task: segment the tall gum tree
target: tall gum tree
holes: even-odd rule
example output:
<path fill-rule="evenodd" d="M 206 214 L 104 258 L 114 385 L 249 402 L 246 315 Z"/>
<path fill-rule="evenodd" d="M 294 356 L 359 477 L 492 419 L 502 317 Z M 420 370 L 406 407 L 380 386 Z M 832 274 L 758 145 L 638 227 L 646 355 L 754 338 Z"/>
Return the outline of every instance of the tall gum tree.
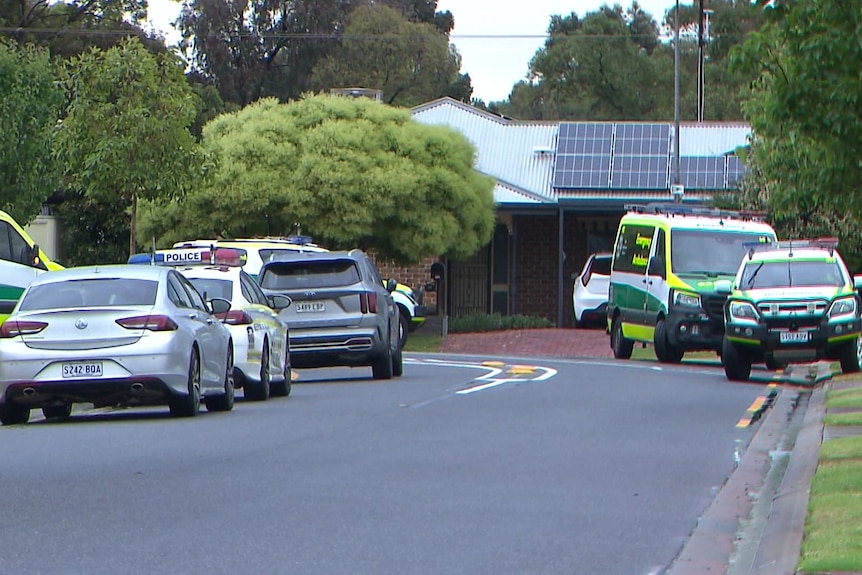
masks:
<path fill-rule="evenodd" d="M 31 47 L 19 47 L 0 38 L 0 139 L 0 209 L 9 213 L 22 224 L 29 222 L 38 215 L 45 200 L 55 192 L 59 181 L 59 171 L 51 153 L 51 139 L 62 105 L 62 92 L 56 85 L 56 76 L 50 62 L 47 51 Z"/>
<path fill-rule="evenodd" d="M 289 234 L 297 224 L 317 242 L 331 248 L 361 248 L 371 250 L 388 260 L 409 265 L 433 254 L 467 258 L 491 240 L 494 220 L 493 180 L 474 171 L 475 149 L 463 135 L 447 127 L 425 125 L 414 121 L 409 111 L 370 100 L 318 95 L 285 104 L 266 98 L 233 114 L 222 115 L 205 126 L 203 143 L 214 163 L 208 184 L 169 206 L 142 206 L 141 235 L 158 237 L 159 246 L 194 237 L 233 237 Z"/>
<path fill-rule="evenodd" d="M 381 90 L 385 103 L 408 107 L 432 100 L 446 94 L 456 81 L 461 64 L 460 54 L 449 44 L 447 36 L 431 24 L 410 22 L 395 10 L 384 5 L 371 5 L 357 7 L 350 13 L 341 43 L 316 65 L 312 75 L 314 88 L 320 90 L 357 86 Z"/>
<path fill-rule="evenodd" d="M 64 79 L 70 103 L 67 113 L 56 133 L 56 153 L 63 166 L 64 184 L 88 197 L 129 209 L 130 255 L 136 252 L 135 222 L 137 201 L 141 199 L 164 202 L 181 196 L 195 183 L 204 159 L 189 129 L 196 117 L 193 94 L 184 76 L 182 62 L 170 53 L 154 56 L 134 37 L 107 51 L 94 49 L 70 61 Z"/>

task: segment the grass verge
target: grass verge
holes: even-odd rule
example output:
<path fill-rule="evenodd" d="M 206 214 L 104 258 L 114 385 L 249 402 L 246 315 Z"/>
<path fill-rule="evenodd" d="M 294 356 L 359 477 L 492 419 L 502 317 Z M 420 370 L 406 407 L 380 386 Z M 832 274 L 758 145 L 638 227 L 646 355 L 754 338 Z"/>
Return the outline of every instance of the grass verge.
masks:
<path fill-rule="evenodd" d="M 409 334 L 404 347 L 404 351 L 411 352 L 420 352 L 433 353 L 438 352 L 442 341 L 442 336 L 431 332 L 423 332 L 421 329 Z"/>
<path fill-rule="evenodd" d="M 821 445 L 817 470 L 812 480 L 805 531 L 798 568 L 800 573 L 853 572 L 862 572 L 862 437 L 841 437 L 826 441 Z M 862 425 L 862 389 L 850 388 L 827 391 L 826 409 L 859 409 L 851 412 L 826 414 L 826 425 Z"/>

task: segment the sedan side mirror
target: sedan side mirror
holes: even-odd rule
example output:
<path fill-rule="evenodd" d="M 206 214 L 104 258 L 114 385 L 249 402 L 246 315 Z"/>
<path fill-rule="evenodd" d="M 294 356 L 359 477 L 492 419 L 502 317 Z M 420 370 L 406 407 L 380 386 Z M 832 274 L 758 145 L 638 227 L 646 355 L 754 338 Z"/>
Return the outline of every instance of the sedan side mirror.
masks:
<path fill-rule="evenodd" d="M 231 309 L 231 304 L 229 300 L 222 298 L 214 298 L 208 301 L 212 314 L 214 315 L 225 314 Z"/>
<path fill-rule="evenodd" d="M 853 278 L 854 282 L 854 286 L 856 290 L 862 290 L 862 275 L 854 275 Z"/>
<path fill-rule="evenodd" d="M 397 287 L 398 283 L 395 279 L 391 278 L 387 280 L 386 288 L 389 293 L 391 293 L 395 291 Z"/>

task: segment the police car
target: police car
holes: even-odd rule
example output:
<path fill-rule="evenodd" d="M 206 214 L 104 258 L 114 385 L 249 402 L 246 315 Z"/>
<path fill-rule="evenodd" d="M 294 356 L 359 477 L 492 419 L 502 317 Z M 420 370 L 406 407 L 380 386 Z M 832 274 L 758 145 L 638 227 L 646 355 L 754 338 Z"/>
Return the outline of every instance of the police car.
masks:
<path fill-rule="evenodd" d="M 862 365 L 862 348 L 859 341 L 862 328 L 859 290 L 862 286 L 862 276 L 852 276 L 838 252 L 836 238 L 783 241 L 765 245 L 750 244 L 733 283 L 725 279 L 716 283 L 716 290 L 729 293 L 725 308 L 725 335 L 722 346 L 722 359 L 727 379 L 742 382 L 749 379 L 752 363 L 764 362 L 770 367 L 822 359 L 838 360 L 843 373 L 859 372 Z"/>
<path fill-rule="evenodd" d="M 290 298 L 280 295 L 266 296 L 257 283 L 242 267 L 245 254 L 238 249 L 206 248 L 159 250 L 152 254 L 138 254 L 129 259 L 130 264 L 152 264 L 173 266 L 187 278 L 207 300 L 217 297 L 231 301 L 231 309 L 220 317 L 231 333 L 234 343 L 234 371 L 235 387 L 243 389 L 244 397 L 251 400 L 265 400 L 272 396 L 288 396 L 291 390 L 291 366 L 289 348 L 289 333 L 287 324 L 278 317 L 278 311 L 291 305 Z"/>
<path fill-rule="evenodd" d="M 292 235 L 285 237 L 242 238 L 228 240 L 202 239 L 181 241 L 173 245 L 174 249 L 195 247 L 202 248 L 218 247 L 238 249 L 245 253 L 244 270 L 256 279 L 263 263 L 280 259 L 285 255 L 300 252 L 325 252 L 329 250 L 313 243 L 312 237 L 303 235 Z M 399 337 L 403 348 L 409 334 L 423 325 L 427 318 L 427 307 L 417 297 L 413 289 L 404 284 L 398 283 L 392 296 L 399 310 Z"/>

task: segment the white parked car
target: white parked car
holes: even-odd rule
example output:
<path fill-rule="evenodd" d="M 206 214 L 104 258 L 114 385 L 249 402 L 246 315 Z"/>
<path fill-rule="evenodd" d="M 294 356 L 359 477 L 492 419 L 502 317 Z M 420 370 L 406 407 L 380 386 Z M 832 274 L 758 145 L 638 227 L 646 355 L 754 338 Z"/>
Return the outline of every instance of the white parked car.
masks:
<path fill-rule="evenodd" d="M 218 316 L 231 332 L 234 343 L 234 382 L 237 389 L 241 388 L 246 399 L 259 401 L 274 396 L 289 396 L 291 389 L 291 368 L 288 325 L 279 317 L 279 312 L 292 304 L 291 299 L 281 294 L 266 295 L 255 280 L 242 268 L 246 251 L 230 248 L 191 247 L 157 251 L 153 254 L 135 254 L 129 262 L 172 266 L 184 275 L 206 299 L 223 298 L 231 303 L 231 310 Z"/>
<path fill-rule="evenodd" d="M 575 278 L 573 284 L 573 305 L 575 324 L 578 328 L 588 324 L 602 325 L 606 324 L 610 272 L 611 268 L 612 254 L 608 253 L 596 253 L 589 256 L 581 272 Z"/>
<path fill-rule="evenodd" d="M 45 417 L 69 417 L 73 403 L 91 403 L 98 407 L 151 405 L 168 405 L 174 416 L 196 416 L 203 401 L 208 410 L 230 411 L 234 404 L 232 335 L 215 314 L 229 312 L 230 302 L 216 297 L 207 303 L 193 285 L 176 270 L 154 266 L 109 265 L 65 269 L 39 275 L 26 289 L 9 318 L 0 327 L 0 420 L 5 425 L 28 422 L 31 409 L 41 408 Z"/>

